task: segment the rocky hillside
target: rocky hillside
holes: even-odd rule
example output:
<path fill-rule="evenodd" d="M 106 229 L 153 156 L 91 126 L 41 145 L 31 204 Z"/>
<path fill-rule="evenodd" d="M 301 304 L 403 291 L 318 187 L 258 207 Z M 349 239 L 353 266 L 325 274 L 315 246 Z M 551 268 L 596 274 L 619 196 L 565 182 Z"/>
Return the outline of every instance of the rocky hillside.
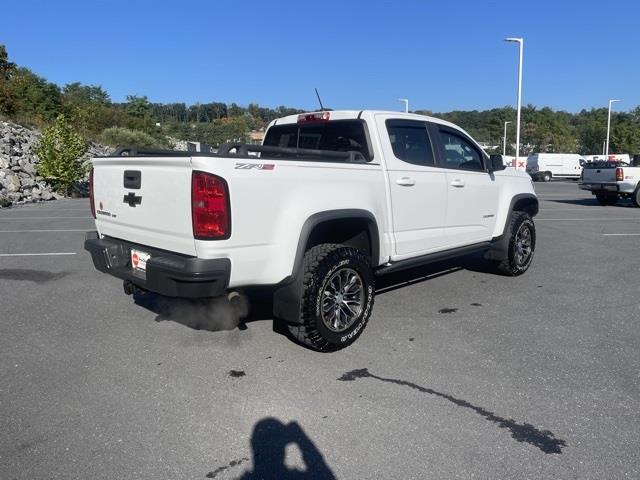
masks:
<path fill-rule="evenodd" d="M 0 208 L 15 204 L 49 200 L 60 198 L 44 180 L 44 179 L 36 174 L 35 169 L 38 159 L 35 150 L 40 135 L 38 131 L 29 129 L 10 122 L 0 122 Z M 92 156 L 109 154 L 112 148 L 93 143 L 89 143 L 87 153 L 82 157 L 85 162 Z"/>

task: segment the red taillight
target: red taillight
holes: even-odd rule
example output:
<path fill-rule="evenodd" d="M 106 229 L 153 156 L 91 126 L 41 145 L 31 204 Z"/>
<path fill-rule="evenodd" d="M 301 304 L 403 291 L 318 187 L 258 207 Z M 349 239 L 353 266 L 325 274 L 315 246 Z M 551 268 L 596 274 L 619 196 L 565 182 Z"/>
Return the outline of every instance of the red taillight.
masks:
<path fill-rule="evenodd" d="M 298 116 L 297 121 L 298 124 L 313 123 L 322 123 L 330 121 L 330 112 L 325 112 L 306 114 L 302 114 Z"/>
<path fill-rule="evenodd" d="M 616 181 L 623 181 L 624 179 L 624 175 L 623 168 L 617 167 L 616 170 Z"/>
<path fill-rule="evenodd" d="M 94 196 L 94 170 L 95 169 L 91 168 L 89 176 L 89 180 L 88 184 L 89 190 L 90 203 L 91 213 L 94 219 L 95 217 L 96 219 L 95 201 Z"/>
<path fill-rule="evenodd" d="M 192 175 L 192 214 L 193 234 L 196 239 L 207 240 L 229 238 L 231 225 L 230 216 L 230 205 L 228 189 L 225 180 L 215 175 L 206 172 L 194 171 Z"/>

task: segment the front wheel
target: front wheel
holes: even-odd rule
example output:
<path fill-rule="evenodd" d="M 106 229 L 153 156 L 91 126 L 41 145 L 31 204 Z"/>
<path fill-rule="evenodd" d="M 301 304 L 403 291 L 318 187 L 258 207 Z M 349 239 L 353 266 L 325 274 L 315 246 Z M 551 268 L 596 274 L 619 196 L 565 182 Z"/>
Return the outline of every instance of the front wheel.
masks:
<path fill-rule="evenodd" d="M 530 266 L 532 262 L 536 244 L 536 236 L 535 225 L 531 217 L 528 213 L 520 211 L 514 211 L 505 234 L 508 235 L 508 246 L 503 258 L 497 262 L 496 266 L 499 273 L 510 276 L 517 276 L 526 272 Z"/>
<path fill-rule="evenodd" d="M 374 278 L 367 256 L 357 249 L 338 244 L 321 244 L 310 249 L 305 253 L 303 265 L 303 286 L 300 324 L 289 324 L 289 331 L 300 342 L 318 351 L 335 351 L 350 345 L 360 336 L 370 317 L 374 301 Z"/>

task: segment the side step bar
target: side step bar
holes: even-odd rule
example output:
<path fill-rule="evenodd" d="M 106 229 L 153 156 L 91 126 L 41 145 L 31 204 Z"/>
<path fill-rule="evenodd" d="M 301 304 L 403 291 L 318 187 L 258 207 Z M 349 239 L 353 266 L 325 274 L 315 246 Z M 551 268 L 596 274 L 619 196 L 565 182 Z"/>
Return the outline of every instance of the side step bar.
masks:
<path fill-rule="evenodd" d="M 421 266 L 462 256 L 485 251 L 491 247 L 491 242 L 482 242 L 476 244 L 465 246 L 412 258 L 395 262 L 381 266 L 375 271 L 376 275 L 383 275 L 399 271 Z"/>

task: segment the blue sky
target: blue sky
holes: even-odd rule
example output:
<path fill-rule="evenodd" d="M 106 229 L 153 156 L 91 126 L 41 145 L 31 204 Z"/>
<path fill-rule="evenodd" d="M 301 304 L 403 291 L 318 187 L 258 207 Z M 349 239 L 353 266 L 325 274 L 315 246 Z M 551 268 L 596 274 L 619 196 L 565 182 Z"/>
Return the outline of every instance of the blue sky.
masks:
<path fill-rule="evenodd" d="M 75 81 L 102 85 L 116 102 L 131 94 L 147 95 L 152 101 L 188 103 L 218 101 L 312 109 L 317 106 L 313 88 L 318 87 L 326 106 L 333 108 L 367 108 L 400 109 L 399 97 L 410 98 L 410 108 L 437 111 L 482 109 L 516 104 L 517 45 L 503 42 L 505 36 L 524 36 L 523 103 L 573 111 L 606 105 L 609 98 L 623 99 L 615 108 L 626 111 L 640 104 L 640 2 L 632 0 L 445 1 L 421 0 L 380 1 L 376 0 L 272 1 L 191 0 L 173 1 L 64 1 L 2 0 L 0 42 L 6 45 L 12 60 L 61 85 Z"/>

